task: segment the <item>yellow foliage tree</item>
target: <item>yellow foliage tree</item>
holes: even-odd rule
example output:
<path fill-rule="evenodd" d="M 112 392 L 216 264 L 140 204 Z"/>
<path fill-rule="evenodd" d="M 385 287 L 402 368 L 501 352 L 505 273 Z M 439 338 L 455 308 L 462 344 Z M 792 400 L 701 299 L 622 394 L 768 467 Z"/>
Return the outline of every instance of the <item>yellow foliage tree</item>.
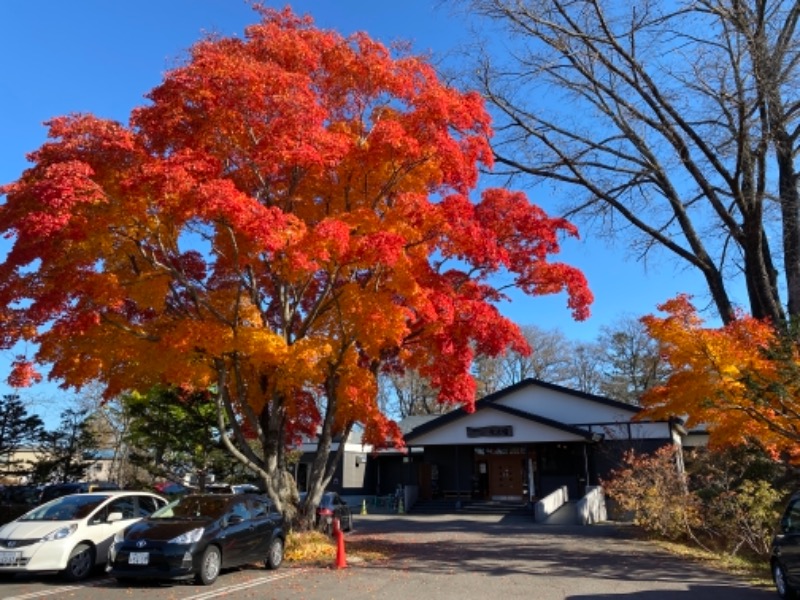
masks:
<path fill-rule="evenodd" d="M 800 353 L 796 340 L 780 334 L 770 323 L 742 314 L 725 326 L 718 328 L 705 327 L 689 297 L 681 295 L 659 306 L 667 315 L 661 318 L 651 315 L 644 317 L 643 322 L 651 336 L 659 342 L 662 354 L 671 367 L 672 373 L 667 382 L 646 392 L 642 398 L 643 418 L 669 418 L 674 416 L 685 418 L 688 427 L 705 426 L 708 430 L 712 447 L 756 442 L 776 456 L 782 455 L 797 463 L 800 458 Z"/>

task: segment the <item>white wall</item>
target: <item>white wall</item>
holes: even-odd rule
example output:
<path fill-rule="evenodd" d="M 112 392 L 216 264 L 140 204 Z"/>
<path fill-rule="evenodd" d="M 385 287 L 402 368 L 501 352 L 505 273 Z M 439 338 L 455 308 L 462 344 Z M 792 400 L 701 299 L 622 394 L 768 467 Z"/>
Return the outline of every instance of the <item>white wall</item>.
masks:
<path fill-rule="evenodd" d="M 414 438 L 412 443 L 416 446 L 452 444 L 475 444 L 498 443 L 507 444 L 536 442 L 581 441 L 585 439 L 581 436 L 500 411 L 489 408 L 485 408 L 446 424 L 428 433 Z M 510 437 L 467 437 L 467 427 L 476 428 L 492 426 L 511 426 L 514 434 Z"/>
<path fill-rule="evenodd" d="M 564 392 L 530 384 L 499 398 L 497 403 L 531 413 L 566 424 L 611 423 L 628 422 L 637 411 L 634 407 L 626 408 L 613 406 L 587 399 Z"/>

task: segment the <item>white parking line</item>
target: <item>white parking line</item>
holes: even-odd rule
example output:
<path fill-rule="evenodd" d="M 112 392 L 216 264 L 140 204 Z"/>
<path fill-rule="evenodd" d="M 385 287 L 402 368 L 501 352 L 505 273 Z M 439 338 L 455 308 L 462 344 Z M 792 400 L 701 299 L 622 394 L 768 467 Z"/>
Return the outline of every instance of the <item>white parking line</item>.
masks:
<path fill-rule="evenodd" d="M 295 576 L 306 571 L 306 569 L 298 568 L 296 569 L 286 569 L 269 576 L 260 578 L 244 583 L 222 587 L 217 587 L 201 593 L 183 598 L 180 600 L 209 600 L 218 596 L 226 595 L 233 591 L 248 589 L 281 579 Z M 0 600 L 32 600 L 49 596 L 63 597 L 66 593 L 89 587 L 96 587 L 116 582 L 112 577 L 79 585 L 64 586 L 22 595 L 1 597 Z"/>
<path fill-rule="evenodd" d="M 87 587 L 95 587 L 113 582 L 114 580 L 110 578 L 103 579 L 80 585 L 73 585 L 60 587 L 26 594 L 17 596 L 7 596 L 0 599 L 1 600 L 29 600 L 37 598 L 42 598 L 48 596 L 57 595 Z"/>
<path fill-rule="evenodd" d="M 50 595 L 58 594 L 79 589 L 82 586 L 67 586 L 43 591 L 35 592 L 19 596 L 13 596 L 3 597 L 2 600 L 26 600 L 43 597 Z"/>
<path fill-rule="evenodd" d="M 239 591 L 251 588 L 281 579 L 295 576 L 306 571 L 306 569 L 287 569 L 272 575 L 244 583 L 219 588 L 215 588 L 206 592 L 183 598 L 180 600 L 208 600 L 219 596 L 226 595 L 234 591 Z"/>

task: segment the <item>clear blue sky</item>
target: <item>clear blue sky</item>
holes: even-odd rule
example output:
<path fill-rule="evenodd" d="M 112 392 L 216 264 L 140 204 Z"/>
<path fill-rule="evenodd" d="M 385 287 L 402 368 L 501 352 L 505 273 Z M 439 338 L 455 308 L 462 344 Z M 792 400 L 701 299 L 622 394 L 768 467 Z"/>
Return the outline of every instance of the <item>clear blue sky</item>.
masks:
<path fill-rule="evenodd" d="M 0 183 L 14 181 L 26 167 L 25 155 L 45 141 L 44 120 L 73 112 L 87 112 L 126 123 L 130 110 L 144 102 L 143 94 L 159 83 L 164 72 L 179 61 L 188 47 L 206 32 L 240 36 L 245 26 L 257 20 L 257 15 L 244 0 L 0 0 L 0 51 L 2 70 L 0 77 Z M 613 250 L 604 241 L 585 236 L 581 241 L 565 241 L 561 259 L 583 270 L 596 297 L 592 317 L 585 323 L 574 323 L 562 297 L 533 298 L 517 297 L 501 310 L 519 324 L 561 329 L 569 339 L 593 341 L 600 327 L 612 324 L 621 317 L 654 312 L 656 305 L 682 291 L 703 295 L 702 283 L 696 275 L 672 269 L 668 256 L 648 271 L 627 256 L 623 241 Z M 401 3 L 381 0 L 303 0 L 289 3 L 297 13 L 311 14 L 319 27 L 335 29 L 344 34 L 362 30 L 385 43 L 401 40 L 409 42 L 415 52 L 444 56 L 471 36 L 464 21 L 440 7 L 435 0 L 407 0 Z M 21 392 L 36 399 L 50 420 L 58 403 L 51 385 Z M 4 385 L 8 355 L 0 358 L 0 394 L 9 392 Z M 531 198 L 548 210 L 554 210 L 553 198 Z M 265 2 L 281 9 L 287 2 Z"/>

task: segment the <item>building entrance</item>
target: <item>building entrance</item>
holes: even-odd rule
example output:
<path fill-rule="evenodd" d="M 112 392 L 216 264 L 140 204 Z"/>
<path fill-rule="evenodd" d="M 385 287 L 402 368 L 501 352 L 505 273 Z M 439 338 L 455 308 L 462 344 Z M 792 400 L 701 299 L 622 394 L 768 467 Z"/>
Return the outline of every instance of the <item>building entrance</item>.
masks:
<path fill-rule="evenodd" d="M 475 451 L 475 456 L 473 476 L 473 497 L 493 500 L 518 502 L 527 501 L 530 494 L 530 479 L 534 477 L 533 467 L 536 455 L 522 447 L 488 447 L 484 448 L 478 447 Z"/>
<path fill-rule="evenodd" d="M 511 455 L 509 456 L 492 456 L 489 460 L 489 494 L 491 499 L 496 500 L 517 501 L 523 499 L 524 471 L 524 457 L 519 455 Z"/>

